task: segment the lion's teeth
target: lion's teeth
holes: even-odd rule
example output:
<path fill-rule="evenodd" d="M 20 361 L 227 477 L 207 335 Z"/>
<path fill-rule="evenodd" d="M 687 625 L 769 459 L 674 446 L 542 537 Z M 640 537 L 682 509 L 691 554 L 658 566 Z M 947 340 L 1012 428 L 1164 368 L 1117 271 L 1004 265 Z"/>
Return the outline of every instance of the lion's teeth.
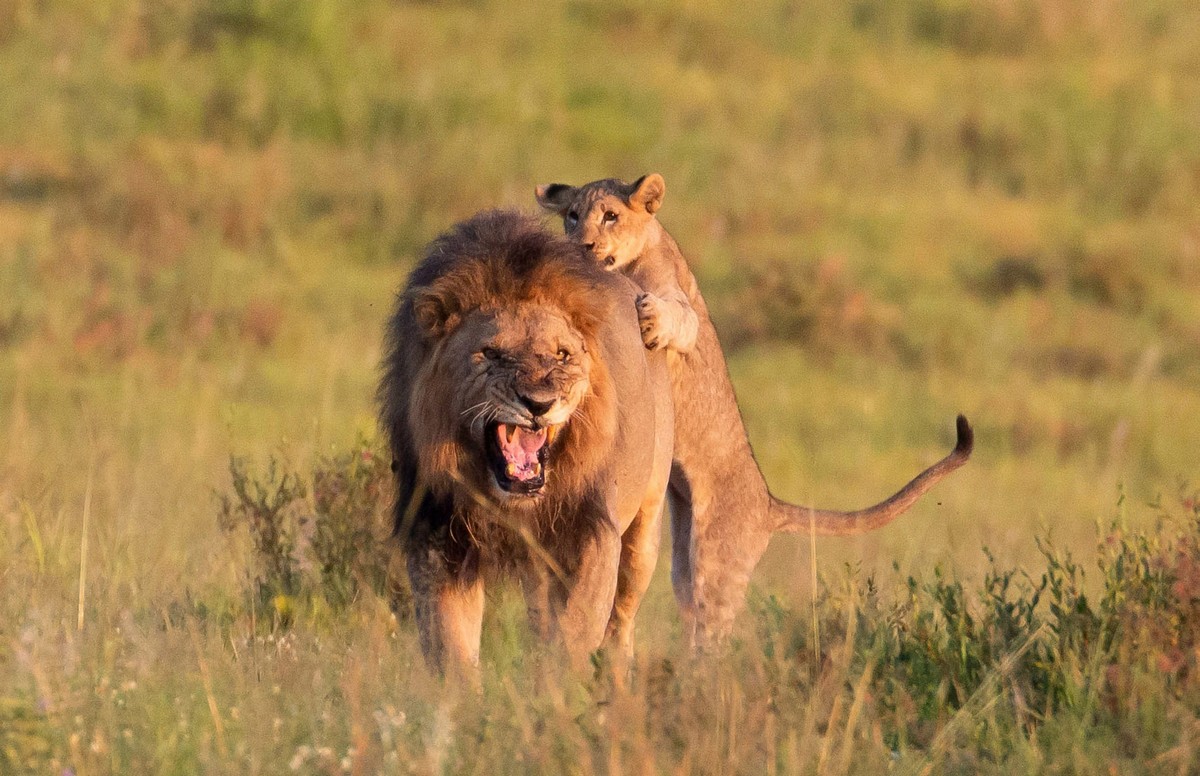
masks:
<path fill-rule="evenodd" d="M 512 443 L 513 439 L 517 432 L 517 427 L 514 425 L 505 425 L 505 431 L 506 441 L 510 444 Z"/>
<path fill-rule="evenodd" d="M 516 464 L 512 462 L 508 462 L 505 469 L 506 475 L 510 478 L 516 478 L 518 470 L 518 468 Z"/>
<path fill-rule="evenodd" d="M 559 425 L 551 425 L 546 430 L 547 443 L 552 444 L 559 431 Z"/>
<path fill-rule="evenodd" d="M 532 469 L 533 476 L 540 476 L 542 472 L 542 464 L 534 462 Z"/>

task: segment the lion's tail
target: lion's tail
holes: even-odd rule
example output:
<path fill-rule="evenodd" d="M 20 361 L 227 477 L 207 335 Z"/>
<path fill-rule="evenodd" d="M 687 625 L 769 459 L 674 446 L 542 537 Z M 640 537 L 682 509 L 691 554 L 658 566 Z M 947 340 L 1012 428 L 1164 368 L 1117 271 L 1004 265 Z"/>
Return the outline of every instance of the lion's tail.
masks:
<path fill-rule="evenodd" d="M 806 532 L 812 530 L 821 535 L 850 535 L 864 533 L 886 525 L 904 512 L 937 482 L 967 462 L 972 452 L 974 437 L 973 430 L 964 415 L 959 415 L 956 420 L 957 442 L 950 454 L 922 472 L 891 497 L 869 508 L 847 512 L 815 509 L 796 505 L 771 497 L 771 518 L 775 531 Z"/>

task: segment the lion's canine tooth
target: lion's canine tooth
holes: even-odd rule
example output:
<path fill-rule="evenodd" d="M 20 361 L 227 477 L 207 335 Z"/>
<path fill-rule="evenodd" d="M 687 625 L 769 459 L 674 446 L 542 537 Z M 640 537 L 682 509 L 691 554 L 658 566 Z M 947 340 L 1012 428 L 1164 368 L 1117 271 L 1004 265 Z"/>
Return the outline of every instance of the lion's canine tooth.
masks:
<path fill-rule="evenodd" d="M 510 478 L 516 478 L 518 470 L 518 468 L 516 464 L 512 462 L 508 462 L 506 466 L 505 471 L 506 475 Z"/>
<path fill-rule="evenodd" d="M 534 462 L 532 469 L 533 476 L 540 476 L 542 473 L 542 466 L 540 462 Z"/>
<path fill-rule="evenodd" d="M 517 427 L 514 425 L 505 425 L 505 436 L 507 443 L 512 444 L 513 439 L 517 432 Z"/>
<path fill-rule="evenodd" d="M 546 428 L 546 434 L 547 444 L 552 444 L 560 429 L 560 425 L 552 425 Z"/>

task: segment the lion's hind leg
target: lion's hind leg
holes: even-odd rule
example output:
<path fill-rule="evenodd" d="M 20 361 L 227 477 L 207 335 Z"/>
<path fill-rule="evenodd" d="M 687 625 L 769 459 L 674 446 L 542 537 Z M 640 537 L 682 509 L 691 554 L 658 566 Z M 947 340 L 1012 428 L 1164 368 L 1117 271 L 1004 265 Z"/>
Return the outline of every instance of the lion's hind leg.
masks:
<path fill-rule="evenodd" d="M 758 489 L 732 479 L 719 487 L 692 493 L 692 591 L 695 621 L 693 646 L 701 652 L 722 646 L 730 635 L 737 615 L 744 609 L 746 593 L 752 573 L 767 547 L 772 533 L 769 521 L 769 497 L 765 489 Z"/>

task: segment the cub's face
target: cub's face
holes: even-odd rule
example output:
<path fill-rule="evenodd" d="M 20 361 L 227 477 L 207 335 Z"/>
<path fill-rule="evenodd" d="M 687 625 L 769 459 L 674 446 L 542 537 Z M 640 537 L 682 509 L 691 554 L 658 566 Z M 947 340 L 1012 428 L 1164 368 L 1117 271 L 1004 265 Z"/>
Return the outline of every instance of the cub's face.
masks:
<path fill-rule="evenodd" d="M 539 204 L 562 218 L 566 235 L 572 241 L 587 248 L 604 267 L 615 270 L 625 266 L 642 255 L 665 190 L 665 183 L 660 174 L 650 174 L 629 184 L 613 179 L 598 180 L 578 187 L 562 184 L 550 184 L 537 187 L 536 194 Z"/>

